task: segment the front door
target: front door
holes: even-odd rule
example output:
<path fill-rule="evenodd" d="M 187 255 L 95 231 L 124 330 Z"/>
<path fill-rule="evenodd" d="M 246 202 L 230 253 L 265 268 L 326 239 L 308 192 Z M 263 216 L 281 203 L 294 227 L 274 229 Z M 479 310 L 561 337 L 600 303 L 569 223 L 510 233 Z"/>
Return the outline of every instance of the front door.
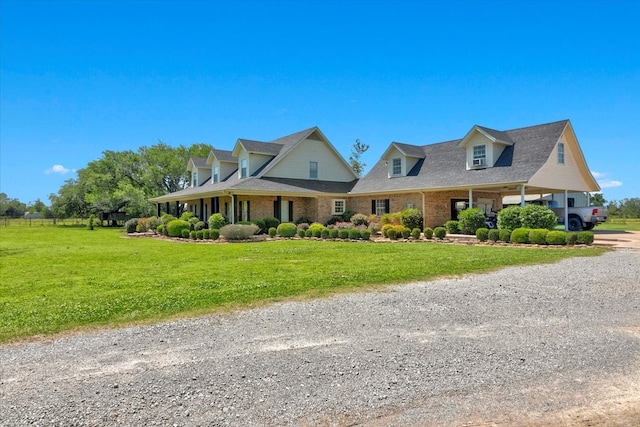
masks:
<path fill-rule="evenodd" d="M 469 199 L 451 199 L 451 220 L 458 220 L 458 215 L 462 210 L 467 209 L 469 205 L 468 200 Z"/>

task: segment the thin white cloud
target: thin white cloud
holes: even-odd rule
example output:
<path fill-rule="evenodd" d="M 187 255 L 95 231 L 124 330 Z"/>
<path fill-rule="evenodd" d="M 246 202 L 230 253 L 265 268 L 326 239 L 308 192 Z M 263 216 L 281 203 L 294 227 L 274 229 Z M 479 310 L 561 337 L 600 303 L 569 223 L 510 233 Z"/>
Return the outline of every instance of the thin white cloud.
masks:
<path fill-rule="evenodd" d="M 72 170 L 66 168 L 62 165 L 58 164 L 54 164 L 50 169 L 45 170 L 45 174 L 59 174 L 63 175 L 68 173 L 72 171 Z"/>
<path fill-rule="evenodd" d="M 622 181 L 607 178 L 608 173 L 603 173 L 594 171 L 590 171 L 602 189 L 619 187 L 623 185 Z"/>

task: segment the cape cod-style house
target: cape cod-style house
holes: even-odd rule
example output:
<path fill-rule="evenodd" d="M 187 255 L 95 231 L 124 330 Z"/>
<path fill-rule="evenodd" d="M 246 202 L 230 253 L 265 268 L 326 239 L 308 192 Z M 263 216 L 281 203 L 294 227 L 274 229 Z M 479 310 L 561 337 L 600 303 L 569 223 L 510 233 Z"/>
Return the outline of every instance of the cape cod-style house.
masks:
<path fill-rule="evenodd" d="M 475 125 L 461 139 L 424 145 L 392 142 L 372 169 L 359 180 L 346 161 L 316 126 L 269 142 L 238 139 L 231 151 L 212 149 L 207 158 L 191 158 L 187 166 L 192 178 L 190 188 L 151 199 L 158 206 L 158 213 L 169 210 L 170 204 L 185 205 L 205 222 L 211 214 L 220 212 L 233 222 L 257 219 L 273 216 L 284 222 L 304 217 L 321 222 L 347 211 L 381 215 L 414 206 L 423 212 L 426 226 L 434 227 L 456 218 L 458 211 L 467 207 L 479 207 L 487 212 L 501 209 L 503 197 L 517 195 L 524 205 L 526 195 L 539 194 L 600 191 L 599 186 L 590 172 L 569 119 L 550 123 L 509 130 L 497 130 Z"/>

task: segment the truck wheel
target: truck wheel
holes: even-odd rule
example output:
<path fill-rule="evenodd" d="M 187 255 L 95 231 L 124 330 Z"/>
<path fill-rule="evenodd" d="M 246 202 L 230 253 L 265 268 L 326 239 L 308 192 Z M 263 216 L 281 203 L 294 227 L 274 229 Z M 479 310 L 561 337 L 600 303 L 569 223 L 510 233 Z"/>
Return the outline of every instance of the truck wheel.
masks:
<path fill-rule="evenodd" d="M 587 230 L 591 230 L 596 226 L 592 223 L 588 222 L 584 224 L 583 229 L 584 230 L 589 231 Z"/>
<path fill-rule="evenodd" d="M 582 230 L 582 223 L 580 219 L 576 217 L 572 217 L 568 219 L 568 227 L 569 231 L 578 231 Z"/>

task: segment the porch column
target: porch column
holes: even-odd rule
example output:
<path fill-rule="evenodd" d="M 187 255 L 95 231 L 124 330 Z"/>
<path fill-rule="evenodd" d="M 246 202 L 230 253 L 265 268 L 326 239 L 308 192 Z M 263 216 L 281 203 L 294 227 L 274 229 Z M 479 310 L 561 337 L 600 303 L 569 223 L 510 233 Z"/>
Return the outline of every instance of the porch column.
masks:
<path fill-rule="evenodd" d="M 235 206 L 236 200 L 236 196 L 233 194 L 231 194 L 231 205 L 230 220 L 232 224 L 235 224 L 236 220 L 236 210 Z"/>
<path fill-rule="evenodd" d="M 473 191 L 470 187 L 469 192 L 469 197 L 468 195 L 469 201 L 469 208 L 473 208 Z"/>
<path fill-rule="evenodd" d="M 564 219 L 565 231 L 569 231 L 568 216 L 568 190 L 564 190 L 564 207 L 563 211 Z"/>
<path fill-rule="evenodd" d="M 177 201 L 175 202 L 176 208 L 176 217 L 178 218 L 180 217 L 179 206 L 179 201 Z"/>
<path fill-rule="evenodd" d="M 524 207 L 525 205 L 525 187 L 523 184 L 520 188 L 521 196 L 521 207 Z"/>
<path fill-rule="evenodd" d="M 161 217 L 161 204 L 159 203 L 155 206 L 157 206 L 157 217 Z"/>

